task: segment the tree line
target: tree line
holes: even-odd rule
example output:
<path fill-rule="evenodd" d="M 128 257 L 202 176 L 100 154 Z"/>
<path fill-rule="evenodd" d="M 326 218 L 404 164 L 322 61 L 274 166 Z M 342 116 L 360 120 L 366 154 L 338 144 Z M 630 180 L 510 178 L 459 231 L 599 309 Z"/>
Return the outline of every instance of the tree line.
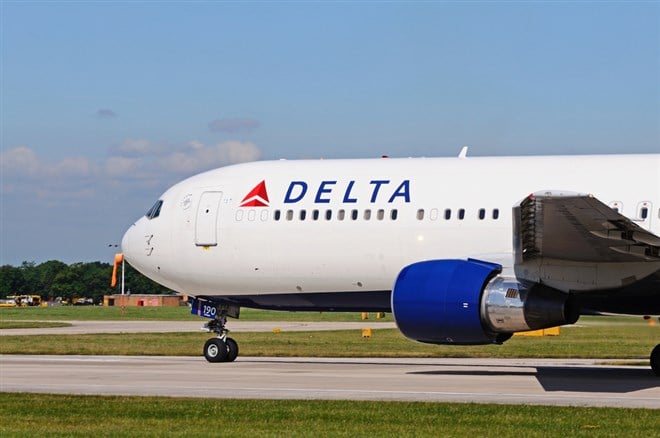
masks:
<path fill-rule="evenodd" d="M 109 263 L 95 262 L 66 264 L 56 259 L 39 264 L 32 262 L 24 262 L 18 267 L 6 265 L 0 267 L 0 299 L 12 295 L 41 295 L 43 300 L 51 300 L 60 297 L 64 299 L 81 298 L 92 298 L 96 304 L 102 301 L 103 296 L 121 292 L 120 268 L 119 268 L 117 287 L 111 288 L 110 283 L 113 266 Z M 169 294 L 173 292 L 142 275 L 129 265 L 125 263 L 125 291 L 135 294 Z"/>

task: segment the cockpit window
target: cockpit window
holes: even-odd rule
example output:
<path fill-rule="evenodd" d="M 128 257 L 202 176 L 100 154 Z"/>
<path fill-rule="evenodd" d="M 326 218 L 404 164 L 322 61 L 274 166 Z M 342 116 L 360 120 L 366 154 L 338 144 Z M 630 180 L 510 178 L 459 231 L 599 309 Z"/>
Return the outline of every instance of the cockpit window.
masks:
<path fill-rule="evenodd" d="M 159 216 L 160 212 L 163 202 L 162 200 L 158 200 L 149 210 L 146 214 L 147 219 L 153 219 Z"/>

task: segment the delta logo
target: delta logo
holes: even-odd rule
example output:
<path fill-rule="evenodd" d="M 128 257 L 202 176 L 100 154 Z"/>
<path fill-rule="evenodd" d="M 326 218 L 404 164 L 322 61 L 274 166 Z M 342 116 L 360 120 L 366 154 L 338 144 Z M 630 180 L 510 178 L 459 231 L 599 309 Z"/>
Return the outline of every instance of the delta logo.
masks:
<path fill-rule="evenodd" d="M 269 199 L 266 187 L 265 180 L 263 180 L 255 186 L 243 199 L 241 202 L 240 207 L 269 207 Z"/>
<path fill-rule="evenodd" d="M 304 199 L 315 204 L 326 204 L 332 201 L 348 204 L 358 202 L 358 191 L 364 196 L 368 193 L 369 203 L 383 202 L 392 203 L 399 201 L 410 204 L 410 180 L 405 180 L 394 184 L 389 180 L 371 180 L 367 185 L 363 183 L 361 190 L 354 189 L 358 184 L 356 180 L 351 180 L 343 183 L 334 180 L 330 181 L 321 181 L 316 188 L 315 184 L 311 189 L 306 181 L 291 181 L 284 197 L 283 204 L 296 204 Z M 270 203 L 266 187 L 265 180 L 261 180 L 241 201 L 240 207 L 268 207 Z"/>

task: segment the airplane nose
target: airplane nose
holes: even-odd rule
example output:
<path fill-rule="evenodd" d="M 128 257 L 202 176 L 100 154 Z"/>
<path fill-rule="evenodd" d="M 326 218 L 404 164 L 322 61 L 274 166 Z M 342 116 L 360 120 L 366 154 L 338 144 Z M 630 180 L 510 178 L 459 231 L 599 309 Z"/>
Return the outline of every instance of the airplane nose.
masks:
<path fill-rule="evenodd" d="M 135 244 L 132 241 L 132 235 L 134 234 L 135 224 L 133 224 L 125 233 L 123 237 L 121 242 L 121 246 L 122 252 L 127 260 L 131 260 L 134 254 L 132 250 Z"/>

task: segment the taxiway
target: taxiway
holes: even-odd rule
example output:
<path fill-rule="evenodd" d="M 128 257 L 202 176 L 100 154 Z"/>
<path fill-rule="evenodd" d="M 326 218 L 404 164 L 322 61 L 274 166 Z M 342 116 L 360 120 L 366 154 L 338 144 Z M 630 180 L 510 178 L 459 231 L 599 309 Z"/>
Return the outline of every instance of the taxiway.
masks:
<path fill-rule="evenodd" d="M 231 398 L 386 400 L 490 403 L 660 408 L 660 383 L 648 367 L 598 366 L 593 360 L 541 359 L 391 359 L 270 358 L 240 357 L 233 363 L 210 364 L 200 357 L 58 356 L 2 355 L 0 359 L 0 391 L 53 393 Z"/>

